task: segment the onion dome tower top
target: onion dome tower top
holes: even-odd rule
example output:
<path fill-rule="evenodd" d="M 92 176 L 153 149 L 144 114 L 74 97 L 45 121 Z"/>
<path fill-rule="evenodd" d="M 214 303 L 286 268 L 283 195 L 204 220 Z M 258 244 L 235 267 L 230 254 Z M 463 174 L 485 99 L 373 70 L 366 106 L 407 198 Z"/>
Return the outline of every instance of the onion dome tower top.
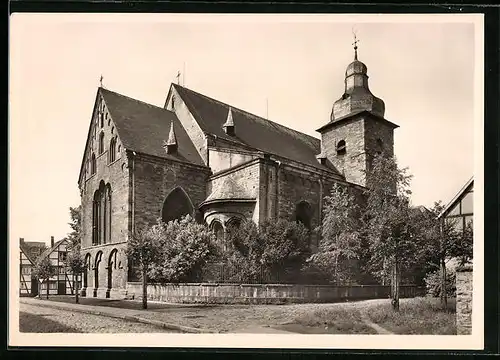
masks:
<path fill-rule="evenodd" d="M 385 105 L 383 101 L 372 94 L 369 88 L 368 83 L 367 66 L 362 62 L 358 60 L 358 40 L 354 34 L 354 61 L 348 65 L 345 74 L 345 91 L 341 98 L 334 102 L 330 120 L 333 122 L 348 115 L 362 111 L 368 111 L 380 117 L 384 117 L 385 109 Z"/>

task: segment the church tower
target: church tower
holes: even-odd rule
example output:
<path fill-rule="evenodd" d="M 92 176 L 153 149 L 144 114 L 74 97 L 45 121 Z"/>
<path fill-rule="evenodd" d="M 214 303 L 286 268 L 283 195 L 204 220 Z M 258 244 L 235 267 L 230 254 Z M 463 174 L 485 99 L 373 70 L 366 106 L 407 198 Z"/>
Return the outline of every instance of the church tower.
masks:
<path fill-rule="evenodd" d="M 345 91 L 341 98 L 334 102 L 329 122 L 317 130 L 321 135 L 321 155 L 333 164 L 345 177 L 347 181 L 363 186 L 367 186 L 365 173 L 370 167 L 373 155 L 383 152 L 389 156 L 393 156 L 394 150 L 394 139 L 393 132 L 398 126 L 384 118 L 385 108 L 384 102 L 372 94 L 368 85 L 367 65 L 358 60 L 356 37 L 354 47 L 354 60 L 347 67 L 345 74 Z"/>

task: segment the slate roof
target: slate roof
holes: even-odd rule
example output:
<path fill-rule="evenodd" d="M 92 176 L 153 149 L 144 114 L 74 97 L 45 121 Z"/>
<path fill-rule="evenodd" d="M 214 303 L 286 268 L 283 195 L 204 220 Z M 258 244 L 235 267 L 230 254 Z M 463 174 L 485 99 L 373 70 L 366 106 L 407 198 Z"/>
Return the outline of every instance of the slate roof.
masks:
<path fill-rule="evenodd" d="M 213 188 L 211 193 L 203 203 L 204 204 L 216 201 L 247 200 L 256 200 L 256 196 L 249 191 L 245 188 L 236 183 L 232 178 L 228 177 L 216 187 Z"/>
<path fill-rule="evenodd" d="M 332 171 L 339 174 L 337 170 L 319 163 L 315 156 L 321 152 L 320 140 L 316 138 L 252 114 L 176 84 L 172 84 L 204 132 L 228 140 L 238 142 L 249 147 L 318 168 Z M 223 125 L 227 119 L 229 108 L 231 108 L 234 123 L 235 135 L 231 136 L 224 132 Z"/>
<path fill-rule="evenodd" d="M 166 109 L 143 102 L 101 87 L 99 90 L 102 95 L 115 126 L 123 146 L 129 150 L 160 157 L 192 163 L 198 165 L 204 165 L 203 161 L 185 130 L 174 113 Z M 173 121 L 178 145 L 177 153 L 171 154 L 167 154 L 163 146 L 164 142 L 168 139 L 171 125 Z"/>

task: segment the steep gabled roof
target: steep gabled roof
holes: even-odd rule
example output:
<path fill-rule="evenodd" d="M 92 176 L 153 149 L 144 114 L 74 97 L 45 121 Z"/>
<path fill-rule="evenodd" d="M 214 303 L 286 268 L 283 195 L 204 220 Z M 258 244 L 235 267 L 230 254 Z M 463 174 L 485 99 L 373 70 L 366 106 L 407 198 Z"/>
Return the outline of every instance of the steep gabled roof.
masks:
<path fill-rule="evenodd" d="M 466 192 L 472 187 L 474 182 L 474 178 L 472 176 L 465 184 L 461 189 L 446 206 L 443 210 L 439 215 L 438 217 L 440 218 L 446 215 L 450 210 L 457 202 L 461 200 L 465 192 Z"/>
<path fill-rule="evenodd" d="M 57 249 L 60 244 L 69 240 L 67 239 L 63 239 L 58 241 L 52 247 L 48 248 L 43 252 L 40 255 L 36 261 L 36 263 L 39 263 L 43 258 L 47 257 L 56 249 Z"/>
<path fill-rule="evenodd" d="M 20 249 L 24 254 L 29 261 L 34 265 L 35 263 L 33 259 L 31 257 L 28 250 L 24 244 L 20 243 Z"/>
<path fill-rule="evenodd" d="M 174 113 L 166 109 L 137 100 L 103 88 L 99 88 L 111 117 L 115 125 L 119 137 L 123 145 L 126 149 L 150 155 L 191 163 L 198 165 L 204 165 L 203 160 L 196 149 L 185 130 Z M 173 123 L 178 145 L 177 153 L 167 154 L 163 146 L 164 143 L 168 138 L 172 121 Z"/>
<path fill-rule="evenodd" d="M 203 132 L 214 135 L 220 138 L 239 143 L 248 147 L 322 169 L 333 171 L 338 174 L 337 170 L 320 164 L 316 158 L 321 150 L 320 140 L 316 138 L 286 127 L 211 98 L 176 84 L 172 84 L 198 123 Z M 225 133 L 223 126 L 227 119 L 229 108 L 231 108 L 235 135 L 231 136 Z"/>

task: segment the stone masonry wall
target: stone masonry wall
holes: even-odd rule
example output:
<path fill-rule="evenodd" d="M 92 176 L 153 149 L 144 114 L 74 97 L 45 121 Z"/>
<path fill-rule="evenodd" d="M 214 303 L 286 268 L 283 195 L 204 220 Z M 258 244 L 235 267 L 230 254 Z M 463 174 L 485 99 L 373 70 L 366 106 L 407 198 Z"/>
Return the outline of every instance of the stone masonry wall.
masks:
<path fill-rule="evenodd" d="M 272 284 L 229 284 L 207 283 L 186 283 L 182 284 L 169 284 L 163 285 L 149 284 L 147 291 L 149 300 L 162 301 L 172 303 L 233 304 L 273 304 L 296 303 L 319 303 L 352 300 L 383 298 L 388 298 L 390 293 L 390 286 L 346 286 L 312 285 Z M 128 283 L 127 290 L 127 298 L 142 299 L 142 293 L 141 282 Z M 420 296 L 423 295 L 424 289 L 413 286 L 401 286 L 401 298 Z"/>
<path fill-rule="evenodd" d="M 186 193 L 190 199 L 196 212 L 201 202 L 205 200 L 206 196 L 206 185 L 210 170 L 207 168 L 144 155 L 139 155 L 135 158 L 134 165 L 134 185 L 135 189 L 134 200 L 134 207 L 135 227 L 154 224 L 161 215 L 164 202 L 169 193 L 177 187 L 181 187 Z"/>
<path fill-rule="evenodd" d="M 93 118 L 88 147 L 85 157 L 84 178 L 80 185 L 82 212 L 82 254 L 90 254 L 90 267 L 87 274 L 87 282 L 89 289 L 94 287 L 96 273 L 98 278 L 99 291 L 105 293 L 108 285 L 108 275 L 105 269 L 109 255 L 113 249 L 122 249 L 128 238 L 129 208 L 129 177 L 128 158 L 119 138 L 111 118 L 104 109 L 103 128 L 97 116 L 97 107 Z M 92 245 L 92 232 L 93 204 L 94 194 L 101 182 L 111 185 L 111 225 L 110 242 L 102 245 Z M 110 281 L 113 286 L 125 288 L 126 284 L 127 264 L 121 258 L 121 265 L 112 271 Z M 109 163 L 109 147 L 111 138 L 117 137 L 115 162 Z M 90 157 L 93 152 L 96 157 L 96 173 L 91 175 L 90 166 Z M 101 131 L 104 135 L 104 150 L 101 155 L 98 148 L 99 138 Z M 96 256 L 101 250 L 102 258 L 97 273 L 95 270 Z"/>
<path fill-rule="evenodd" d="M 347 181 L 363 186 L 365 183 L 365 175 L 363 172 L 366 166 L 365 141 L 365 125 L 362 117 L 357 117 L 340 125 L 332 127 L 323 132 L 321 141 L 322 151 L 332 163 L 345 177 Z M 346 153 L 343 155 L 338 155 L 336 150 L 338 142 L 342 140 L 346 141 Z"/>
<path fill-rule="evenodd" d="M 472 326 L 472 305 L 473 283 L 472 279 L 473 277 L 472 266 L 463 267 L 457 268 L 456 277 L 456 312 L 457 334 L 460 335 L 467 335 L 471 334 Z"/>

